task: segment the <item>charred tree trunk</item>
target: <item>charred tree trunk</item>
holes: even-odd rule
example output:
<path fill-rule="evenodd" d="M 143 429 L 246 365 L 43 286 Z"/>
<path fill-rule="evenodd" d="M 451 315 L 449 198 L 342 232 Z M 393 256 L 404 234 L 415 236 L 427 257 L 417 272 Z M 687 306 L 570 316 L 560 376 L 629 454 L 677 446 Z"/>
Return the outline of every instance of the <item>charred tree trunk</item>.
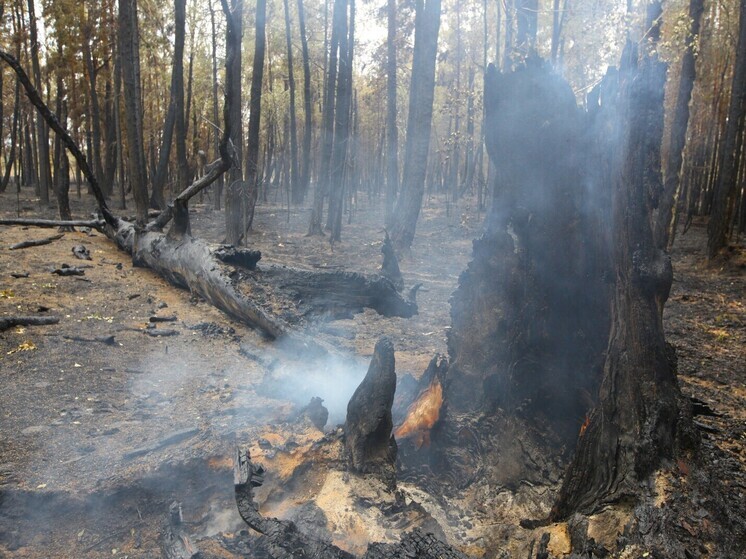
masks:
<path fill-rule="evenodd" d="M 645 56 L 639 61 L 636 53 L 629 42 L 621 70 L 618 108 L 622 126 L 622 148 L 614 169 L 613 225 L 616 284 L 612 301 L 612 325 L 598 405 L 591 414 L 587 428 L 580 436 L 576 450 L 551 516 L 555 520 L 566 518 L 576 511 L 590 512 L 611 501 L 638 495 L 641 482 L 657 468 L 662 460 L 672 458 L 675 453 L 680 394 L 676 378 L 675 359 L 665 341 L 662 320 L 663 306 L 669 293 L 673 277 L 670 258 L 656 245 L 651 218 L 656 199 L 662 189 L 660 173 L 660 146 L 663 129 L 663 93 L 665 81 L 665 65 L 654 56 Z"/>
<path fill-rule="evenodd" d="M 482 414 L 490 421 L 489 435 L 481 442 L 484 463 L 498 460 L 503 464 L 495 481 L 513 487 L 521 478 L 538 480 L 518 440 L 544 433 L 528 446 L 556 447 L 543 455 L 557 455 L 556 449 L 574 440 L 599 384 L 603 352 L 608 339 L 608 239 L 603 211 L 606 206 L 604 182 L 596 144 L 590 137 L 595 127 L 604 125 L 578 109 L 572 89 L 544 63 L 532 62 L 501 74 L 491 65 L 485 78 L 486 147 L 496 169 L 496 183 L 483 237 L 475 241 L 473 258 L 460 280 L 451 302 L 452 327 L 447 338 L 451 363 L 443 386 L 445 406 L 442 429 L 432 436 L 436 453 L 463 483 L 478 471 L 477 454 L 454 449 L 461 424 L 457 418 Z"/>
<path fill-rule="evenodd" d="M 355 391 L 348 404 L 344 430 L 345 434 L 345 446 L 348 458 L 348 463 L 353 472 L 369 473 L 379 476 L 392 490 L 396 485 L 396 464 L 397 445 L 392 433 L 393 429 L 392 410 L 396 385 L 395 361 L 393 344 L 386 337 L 378 341 L 366 376 Z"/>
<path fill-rule="evenodd" d="M 184 54 L 186 11 L 186 0 L 175 0 L 175 41 L 172 84 L 172 94 L 174 102 L 175 120 L 174 126 L 176 135 L 175 139 L 176 149 L 177 179 L 177 192 L 187 187 L 190 181 L 186 150 L 187 121 L 189 107 L 185 106 L 184 93 L 184 65 L 183 58 Z"/>

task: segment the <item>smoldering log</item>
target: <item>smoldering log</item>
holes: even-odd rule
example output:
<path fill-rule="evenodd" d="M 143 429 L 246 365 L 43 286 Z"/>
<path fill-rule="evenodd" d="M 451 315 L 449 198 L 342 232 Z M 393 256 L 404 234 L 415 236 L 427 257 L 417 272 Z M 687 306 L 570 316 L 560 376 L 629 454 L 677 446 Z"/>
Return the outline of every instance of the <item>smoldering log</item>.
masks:
<path fill-rule="evenodd" d="M 352 471 L 360 473 L 371 473 L 378 476 L 391 487 L 396 487 L 395 468 L 397 445 L 392 433 L 393 429 L 392 409 L 396 387 L 396 381 L 394 347 L 390 340 L 384 337 L 377 342 L 367 374 L 355 391 L 347 406 L 347 415 L 344 427 L 346 452 L 348 456 L 348 465 Z"/>
<path fill-rule="evenodd" d="M 160 537 L 160 545 L 163 559 L 190 559 L 200 556 L 199 552 L 184 528 L 182 514 L 181 502 L 173 502 L 169 508 L 169 512 L 168 519 Z"/>
<path fill-rule="evenodd" d="M 14 317 L 0 317 L 0 331 L 4 331 L 16 326 L 27 326 L 50 325 L 59 323 L 60 319 L 59 317 L 49 316 L 16 316 Z"/>

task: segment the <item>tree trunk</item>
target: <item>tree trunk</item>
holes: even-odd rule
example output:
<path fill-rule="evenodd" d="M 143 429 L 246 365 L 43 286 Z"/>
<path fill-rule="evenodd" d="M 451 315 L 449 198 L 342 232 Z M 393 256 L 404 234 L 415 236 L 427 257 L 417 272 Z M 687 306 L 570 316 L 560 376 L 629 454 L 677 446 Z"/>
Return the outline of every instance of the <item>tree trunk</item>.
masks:
<path fill-rule="evenodd" d="M 516 0 L 505 0 L 505 40 L 503 52 L 503 71 L 506 71 L 510 69 L 512 65 L 513 51 L 514 47 L 513 40 L 514 33 L 515 5 Z"/>
<path fill-rule="evenodd" d="M 398 143 L 397 112 L 397 86 L 396 37 L 397 33 L 396 0 L 387 0 L 387 7 L 387 90 L 386 127 L 386 195 L 385 202 L 386 206 L 385 221 L 387 229 L 392 227 L 394 206 L 399 188 Z"/>
<path fill-rule="evenodd" d="M 261 103 L 266 40 L 265 28 L 266 24 L 266 0 L 257 0 L 255 31 L 255 47 L 250 97 L 250 113 L 247 152 L 247 182 L 249 190 L 247 230 L 252 227 L 253 223 L 255 207 L 258 198 L 260 131 Z"/>
<path fill-rule="evenodd" d="M 346 166 L 348 158 L 350 127 L 350 113 L 352 106 L 352 64 L 354 37 L 355 0 L 344 0 L 345 4 L 349 5 L 349 28 L 346 14 L 341 21 L 339 32 L 340 43 L 339 50 L 339 64 L 336 97 L 336 108 L 330 179 L 330 192 L 328 221 L 327 228 L 331 230 L 330 242 L 339 242 L 341 238 L 341 230 L 344 195 L 346 184 Z M 346 13 L 347 8 L 343 7 Z"/>
<path fill-rule="evenodd" d="M 677 206 L 681 187 L 682 166 L 690 112 L 689 105 L 696 75 L 694 46 L 699 37 L 701 16 L 704 10 L 704 0 L 690 0 L 689 9 L 689 15 L 691 22 L 681 66 L 679 86 L 670 133 L 670 137 L 664 184 L 664 188 L 658 210 L 654 229 L 656 244 L 659 248 L 668 248 L 672 244 L 675 233 L 673 226 L 675 219 L 674 213 Z"/>
<path fill-rule="evenodd" d="M 441 0 L 417 0 L 415 19 L 415 39 L 409 102 L 409 107 L 403 176 L 401 193 L 397 202 L 391 234 L 392 239 L 398 249 L 408 249 L 412 244 L 423 197 L 431 130 L 435 80 L 435 70 L 438 36 L 440 25 Z"/>
<path fill-rule="evenodd" d="M 218 87 L 217 54 L 217 38 L 215 16 L 215 11 L 213 7 L 213 1 L 209 0 L 209 5 L 211 28 L 211 51 L 212 73 L 212 112 L 213 124 L 215 128 L 213 132 L 214 142 L 214 157 L 219 157 L 219 138 L 217 130 L 219 116 L 218 113 Z M 224 178 L 222 174 L 215 183 L 214 192 L 214 209 L 219 211 L 221 208 L 221 200 L 224 183 Z"/>
<path fill-rule="evenodd" d="M 308 41 L 306 33 L 305 17 L 303 0 L 297 0 L 297 4 L 302 51 L 302 59 L 304 75 L 303 91 L 304 113 L 304 129 L 302 145 L 302 162 L 300 174 L 300 189 L 304 200 L 308 190 L 311 177 L 311 161 L 310 156 L 312 140 L 312 106 L 311 73 L 308 48 Z"/>
<path fill-rule="evenodd" d="M 183 61 L 185 37 L 186 0 L 175 0 L 175 41 L 172 84 L 172 95 L 174 100 L 177 168 L 177 186 L 176 191 L 180 191 L 188 185 L 190 181 L 186 150 L 188 107 L 185 107 L 184 94 L 184 66 Z"/>
<path fill-rule="evenodd" d="M 10 150 L 7 156 L 4 173 L 0 182 L 0 193 L 5 192 L 9 183 L 12 169 L 16 156 L 16 145 L 21 143 L 21 136 L 19 132 L 19 124 L 21 108 L 20 103 L 20 83 L 16 81 L 14 97 L 14 103 L 13 122 L 11 132 L 11 141 Z"/>
<path fill-rule="evenodd" d="M 124 101 L 128 150 L 128 175 L 136 205 L 137 221 L 139 225 L 144 225 L 147 219 L 148 201 L 146 166 L 142 135 L 142 119 L 139 76 L 139 36 L 137 20 L 137 0 L 119 0 L 119 47 L 122 70 Z"/>
<path fill-rule="evenodd" d="M 295 99 L 295 86 L 293 62 L 292 43 L 289 6 L 288 0 L 283 0 L 285 25 L 285 31 L 287 51 L 287 63 L 289 94 L 289 121 L 290 143 L 290 187 L 292 194 L 292 202 L 297 205 L 302 203 L 303 199 L 303 193 L 299 179 L 298 162 L 297 127 Z"/>
<path fill-rule="evenodd" d="M 241 79 L 234 81 L 231 95 L 233 102 L 231 109 L 232 113 L 228 118 L 237 125 L 233 126 L 231 140 L 233 145 L 235 162 L 229 173 L 225 201 L 226 231 L 226 243 L 238 246 L 245 231 L 245 195 L 246 191 L 241 167 L 242 159 L 243 133 L 241 104 L 242 106 Z M 222 7 L 227 18 L 232 18 L 235 34 L 233 38 L 237 43 L 236 55 L 233 62 L 235 66 L 231 71 L 233 75 L 241 76 L 241 50 L 240 46 L 243 34 L 243 0 L 231 0 L 230 8 L 227 0 L 221 0 Z"/>
<path fill-rule="evenodd" d="M 345 12 L 348 0 L 335 0 L 333 11 L 328 67 L 325 84 L 324 101 L 322 116 L 322 129 L 320 163 L 318 178 L 310 220 L 308 235 L 323 235 L 322 223 L 324 201 L 329 191 L 332 150 L 334 134 L 335 110 L 335 95 L 338 65 L 338 53 L 340 44 L 339 29 L 342 24 L 340 20 L 345 18 Z"/>
<path fill-rule="evenodd" d="M 517 0 L 517 26 L 516 47 L 522 54 L 526 54 L 535 48 L 538 23 L 538 0 Z"/>
<path fill-rule="evenodd" d="M 40 200 L 43 205 L 49 205 L 49 190 L 51 186 L 51 182 L 49 154 L 49 133 L 43 119 L 37 116 L 36 121 L 36 126 L 38 185 Z M 38 92 L 42 92 L 42 82 L 40 65 L 39 60 L 39 43 L 37 35 L 37 26 L 34 3 L 35 4 L 34 0 L 28 0 L 30 52 L 34 81 L 34 86 Z"/>
<path fill-rule="evenodd" d="M 720 170 L 714 190 L 710 220 L 708 226 L 708 243 L 707 247 L 708 259 L 714 259 L 727 244 L 729 228 L 734 215 L 738 169 L 741 157 L 741 140 L 746 112 L 746 1 L 740 1 L 739 30 L 728 117 L 720 162 Z"/>
<path fill-rule="evenodd" d="M 88 84 L 91 112 L 87 115 L 91 122 L 92 139 L 91 144 L 92 149 L 90 154 L 95 172 L 97 176 L 103 178 L 104 176 L 101 154 L 101 117 L 100 104 L 98 94 L 96 87 L 97 73 L 91 50 L 91 23 L 87 20 L 84 25 L 85 32 L 83 38 L 83 56 L 88 78 Z M 107 185 L 102 185 L 105 193 L 107 196 L 111 194 Z"/>

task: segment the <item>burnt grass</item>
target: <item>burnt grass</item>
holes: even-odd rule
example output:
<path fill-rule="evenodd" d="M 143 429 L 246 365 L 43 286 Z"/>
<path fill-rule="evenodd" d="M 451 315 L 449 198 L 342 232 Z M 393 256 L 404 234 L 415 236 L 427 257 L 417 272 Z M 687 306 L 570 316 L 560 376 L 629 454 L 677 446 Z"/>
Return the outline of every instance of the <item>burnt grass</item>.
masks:
<path fill-rule="evenodd" d="M 186 525 L 206 556 L 234 557 L 240 552 L 225 543 L 245 529 L 233 508 L 230 461 L 236 442 L 260 439 L 263 427 L 293 415 L 301 404 L 296 395 L 262 389 L 268 371 L 285 363 L 314 367 L 184 291 L 174 288 L 147 270 L 133 268 L 129 258 L 99 233 L 72 232 L 48 245 L 9 252 L 9 244 L 53 235 L 53 231 L 0 226 L 0 315 L 59 315 L 60 324 L 12 329 L 0 333 L 0 557 L 159 557 L 158 539 L 171 500 L 182 500 Z M 727 258 L 707 267 L 704 261 L 705 224 L 697 221 L 685 235 L 679 234 L 673 253 L 674 283 L 664 315 L 667 339 L 677 349 L 679 378 L 684 393 L 704 403 L 715 414 L 695 416 L 699 449 L 666 466 L 666 497 L 661 506 L 638 508 L 639 531 L 628 536 L 660 554 L 668 545 L 693 557 L 742 557 L 746 552 L 746 258 L 741 244 Z M 420 281 L 419 314 L 410 319 L 385 318 L 368 309 L 355 317 L 313 324 L 312 334 L 330 340 L 340 349 L 366 363 L 379 336 L 388 335 L 395 345 L 398 375 L 420 376 L 435 353 L 445 353 L 445 332 L 450 322 L 448 300 L 471 255 L 471 240 L 479 235 L 480 219 L 470 199 L 448 207 L 438 195 L 427 200 L 412 251 L 399 262 L 407 289 Z M 319 269 L 376 272 L 382 261 L 382 201 L 361 195 L 340 243 L 330 247 L 327 238 L 305 237 L 309 212 L 270 204 L 258 207 L 256 230 L 249 235 L 249 245 L 262 251 L 262 263 Z M 25 189 L 17 200 L 14 192 L 0 195 L 1 217 L 55 217 L 54 208 L 40 210 Z M 221 241 L 223 214 L 210 209 L 207 201 L 193 207 L 193 233 L 214 242 Z M 50 273 L 63 264 L 82 268 L 83 276 L 60 277 Z M 83 217 L 90 212 L 89 202 L 73 197 L 73 215 Z M 90 252 L 92 261 L 76 260 L 71 248 L 83 244 Z M 152 337 L 152 329 L 174 331 L 173 335 Z"/>

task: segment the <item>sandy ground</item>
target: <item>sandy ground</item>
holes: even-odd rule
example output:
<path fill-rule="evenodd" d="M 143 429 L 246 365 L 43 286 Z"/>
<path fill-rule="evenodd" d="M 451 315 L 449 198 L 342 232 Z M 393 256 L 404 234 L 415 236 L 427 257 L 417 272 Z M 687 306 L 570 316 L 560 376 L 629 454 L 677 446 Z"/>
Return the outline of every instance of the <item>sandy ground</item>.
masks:
<path fill-rule="evenodd" d="M 7 250 L 12 243 L 51 236 L 55 231 L 0 226 L 0 315 L 40 314 L 60 317 L 59 325 L 10 329 L 0 335 L 0 557 L 157 557 L 159 527 L 172 499 L 182 500 L 187 527 L 195 537 L 231 534 L 243 527 L 232 507 L 231 464 L 235 444 L 250 444 L 269 435 L 313 395 L 323 397 L 334 421 L 343 421 L 346 403 L 365 371 L 376 340 L 384 334 L 392 338 L 397 350 L 397 373 L 420 375 L 435 352 L 445 353 L 445 332 L 450 322 L 448 300 L 471 254 L 471 240 L 479 234 L 479 217 L 467 201 L 446 211 L 434 197 L 426 206 L 414 247 L 400 263 L 406 284 L 423 283 L 419 315 L 411 319 L 384 318 L 369 310 L 349 320 L 337 320 L 323 327 L 345 357 L 313 361 L 302 355 L 293 355 L 182 290 L 174 288 L 146 269 L 133 268 L 129 258 L 99 233 L 71 232 L 51 244 L 17 251 Z M 746 494 L 746 301 L 746 280 L 742 252 L 721 268 L 703 266 L 704 226 L 697 223 L 687 235 L 679 238 L 674 254 L 675 281 L 665 316 L 668 338 L 677 348 L 683 391 L 704 400 L 724 416 L 697 419 L 708 428 L 705 444 L 726 461 L 734 498 Z M 265 205 L 258 209 L 257 230 L 248 242 L 263 251 L 263 261 L 319 269 L 343 268 L 374 273 L 381 263 L 382 219 L 379 201 L 362 198 L 340 244 L 331 247 L 325 239 L 304 237 L 309 213 Z M 198 204 L 194 209 L 193 232 L 217 243 L 222 233 L 222 215 Z M 40 216 L 34 201 L 0 194 L 0 215 Z M 63 264 L 84 266 L 84 276 L 62 278 L 50 272 Z M 71 249 L 80 243 L 89 249 L 92 261 L 75 260 Z M 150 319 L 155 316 L 175 320 L 156 323 L 155 332 L 171 331 L 169 336 L 151 336 Z M 74 214 L 85 216 L 86 205 L 74 201 Z M 96 340 L 114 335 L 113 346 Z M 28 273 L 28 277 L 13 278 L 10 273 Z"/>

